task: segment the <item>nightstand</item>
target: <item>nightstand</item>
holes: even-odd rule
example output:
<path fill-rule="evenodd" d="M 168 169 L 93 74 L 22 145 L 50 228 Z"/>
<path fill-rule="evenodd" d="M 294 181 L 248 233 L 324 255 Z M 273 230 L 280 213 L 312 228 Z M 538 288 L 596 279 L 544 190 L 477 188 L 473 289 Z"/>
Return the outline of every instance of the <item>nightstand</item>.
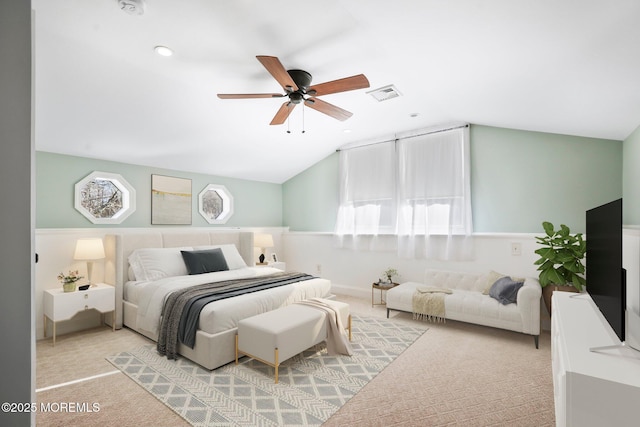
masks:
<path fill-rule="evenodd" d="M 286 263 L 284 262 L 273 262 L 273 261 L 268 263 L 268 266 L 271 267 L 284 271 L 286 270 Z"/>
<path fill-rule="evenodd" d="M 112 312 L 112 330 L 115 331 L 115 287 L 104 284 L 97 284 L 83 291 L 79 290 L 72 292 L 63 292 L 63 288 L 49 289 L 44 291 L 44 336 L 47 337 L 47 318 L 51 321 L 53 325 L 52 334 L 54 347 L 56 338 L 56 322 L 68 320 L 81 311 L 94 309 L 102 314 L 104 324 L 104 313 Z"/>
<path fill-rule="evenodd" d="M 256 263 L 256 267 L 269 267 L 278 269 L 284 271 L 286 270 L 286 263 L 284 262 L 275 262 L 271 261 L 271 262 L 260 263 Z"/>

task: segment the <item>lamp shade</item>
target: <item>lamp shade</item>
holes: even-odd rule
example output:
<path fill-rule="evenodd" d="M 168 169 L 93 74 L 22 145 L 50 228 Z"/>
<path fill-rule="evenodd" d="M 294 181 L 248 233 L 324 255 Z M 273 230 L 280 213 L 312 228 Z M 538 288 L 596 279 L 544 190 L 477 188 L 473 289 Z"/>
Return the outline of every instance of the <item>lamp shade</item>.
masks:
<path fill-rule="evenodd" d="M 273 247 L 274 245 L 273 238 L 271 234 L 256 234 L 254 237 L 254 247 L 265 248 Z"/>
<path fill-rule="evenodd" d="M 74 257 L 74 259 L 79 260 L 94 260 L 101 259 L 105 258 L 104 246 L 101 238 L 89 238 L 87 239 L 78 239 L 77 242 Z"/>

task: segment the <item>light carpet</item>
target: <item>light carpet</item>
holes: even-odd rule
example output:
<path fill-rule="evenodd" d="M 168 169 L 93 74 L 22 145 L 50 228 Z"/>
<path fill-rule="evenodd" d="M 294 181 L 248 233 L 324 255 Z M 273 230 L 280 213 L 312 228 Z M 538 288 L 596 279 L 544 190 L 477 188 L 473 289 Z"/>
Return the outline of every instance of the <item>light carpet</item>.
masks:
<path fill-rule="evenodd" d="M 274 384 L 274 369 L 260 362 L 244 357 L 238 365 L 231 363 L 211 372 L 186 359 L 170 360 L 158 355 L 154 346 L 150 345 L 107 357 L 107 360 L 194 426 L 318 426 L 324 422 L 427 330 L 426 326 L 412 326 L 380 318 L 353 316 L 353 356 L 328 356 L 324 344 L 316 346 L 282 363 L 279 370 L 279 384 Z"/>

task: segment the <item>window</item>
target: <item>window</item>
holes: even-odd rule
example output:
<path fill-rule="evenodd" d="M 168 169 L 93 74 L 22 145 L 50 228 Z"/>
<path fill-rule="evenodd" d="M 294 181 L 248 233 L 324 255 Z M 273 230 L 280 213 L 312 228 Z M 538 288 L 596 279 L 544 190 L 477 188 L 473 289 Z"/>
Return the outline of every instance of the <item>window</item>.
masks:
<path fill-rule="evenodd" d="M 227 189 L 223 186 L 219 185 L 209 184 L 199 195 L 199 213 L 205 218 L 209 224 L 222 224 L 226 223 L 233 213 L 233 198 Z"/>
<path fill-rule="evenodd" d="M 472 235 L 472 225 L 470 191 L 469 136 L 468 125 L 457 128 L 405 137 L 394 141 L 347 149 L 340 152 L 340 202 L 336 224 L 336 235 L 341 237 L 374 236 L 382 234 L 397 235 L 396 247 L 400 256 L 451 259 L 465 257 L 469 252 L 468 242 L 463 239 Z"/>
<path fill-rule="evenodd" d="M 399 210 L 398 235 L 465 235 L 471 233 L 471 215 L 468 149 L 468 127 L 442 132 L 433 133 L 400 140 L 398 144 L 398 155 L 399 167 L 398 186 Z"/>
<path fill-rule="evenodd" d="M 341 151 L 340 156 L 340 203 L 336 225 L 336 235 L 360 234 L 375 235 L 382 233 L 395 233 L 395 147 L 393 142 L 388 142 Z"/>
<path fill-rule="evenodd" d="M 135 191 L 123 177 L 117 174 L 96 171 L 85 177 L 75 185 L 75 208 L 85 217 L 95 224 L 120 224 L 130 215 L 135 211 Z"/>

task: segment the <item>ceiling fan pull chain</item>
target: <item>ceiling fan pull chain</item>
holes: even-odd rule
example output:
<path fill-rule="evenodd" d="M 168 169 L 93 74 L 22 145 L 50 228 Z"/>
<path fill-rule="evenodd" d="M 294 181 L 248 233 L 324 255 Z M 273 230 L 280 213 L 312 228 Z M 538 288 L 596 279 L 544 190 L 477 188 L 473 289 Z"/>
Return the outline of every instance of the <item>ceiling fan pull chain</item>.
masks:
<path fill-rule="evenodd" d="M 302 108 L 302 131 L 301 133 L 305 134 L 305 107 L 303 103 Z"/>
<path fill-rule="evenodd" d="M 290 134 L 291 133 L 290 128 L 290 120 L 291 119 L 287 118 L 287 129 L 286 133 Z"/>

